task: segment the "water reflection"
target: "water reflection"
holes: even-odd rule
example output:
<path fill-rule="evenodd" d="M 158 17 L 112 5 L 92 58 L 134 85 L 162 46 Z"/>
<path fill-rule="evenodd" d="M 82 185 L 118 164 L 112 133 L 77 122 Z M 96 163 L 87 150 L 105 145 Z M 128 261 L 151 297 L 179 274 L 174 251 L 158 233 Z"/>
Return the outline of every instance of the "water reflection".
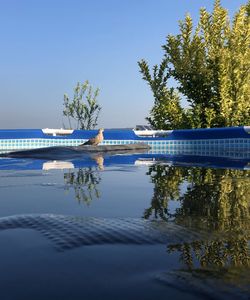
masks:
<path fill-rule="evenodd" d="M 146 208 L 144 212 L 144 219 L 157 219 L 166 221 L 170 220 L 184 228 L 188 228 L 197 232 L 205 231 L 212 234 L 210 239 L 195 239 L 189 243 L 170 244 L 168 247 L 168 253 L 177 252 L 180 254 L 180 260 L 186 267 L 191 268 L 198 265 L 203 268 L 212 266 L 223 267 L 230 265 L 237 266 L 249 266 L 250 259 L 249 254 L 250 222 L 250 170 L 217 169 L 167 166 L 167 165 L 156 164 L 149 166 L 147 173 L 154 185 L 153 190 L 153 194 L 150 207 Z M 77 201 L 88 205 L 95 199 L 100 198 L 100 193 L 98 186 L 101 181 L 100 166 L 84 168 L 73 170 L 64 173 L 65 188 L 68 190 L 73 187 Z M 179 207 L 171 212 L 169 203 L 174 200 L 179 203 Z"/>
<path fill-rule="evenodd" d="M 103 184 L 110 184 L 106 188 L 112 188 L 113 184 L 110 176 L 122 176 L 122 173 L 110 172 L 109 166 L 136 165 L 140 168 L 144 165 L 138 174 L 145 174 L 153 185 L 152 192 L 140 207 L 137 202 L 133 208 L 132 216 L 137 214 L 138 218 L 94 218 L 96 206 L 91 212 L 94 216 L 88 217 L 84 216 L 84 211 L 82 217 L 58 215 L 17 215 L 0 219 L 0 231 L 12 228 L 22 229 L 31 228 L 39 232 L 51 241 L 58 251 L 64 251 L 85 245 L 120 244 L 153 245 L 160 244 L 170 259 L 172 254 L 175 258 L 170 270 L 167 270 L 171 282 L 180 282 L 180 277 L 185 277 L 185 283 L 191 283 L 188 289 L 193 291 L 192 284 L 201 282 L 205 278 L 216 280 L 220 279 L 235 286 L 239 284 L 250 285 L 249 267 L 250 263 L 249 243 L 250 235 L 250 170 L 242 169 L 250 166 L 247 160 L 231 160 L 181 156 L 164 157 L 150 154 L 140 154 L 111 156 L 95 155 L 87 158 L 77 159 L 61 162 L 52 162 L 33 160 L 1 160 L 0 165 L 4 169 L 43 169 L 47 172 L 54 168 L 58 169 L 62 168 L 64 173 L 63 177 L 65 190 L 74 192 L 74 196 L 78 202 L 89 206 L 92 201 L 101 198 L 101 189 L 102 177 L 106 176 L 105 169 L 109 171 L 109 180 L 103 180 Z M 119 215 L 121 207 L 116 211 L 112 211 L 114 216 Z M 221 285 L 216 281 L 215 291 Z M 134 194 L 137 198 L 138 189 L 134 189 Z M 60 171 L 53 173 L 62 175 Z M 211 296 L 211 288 L 207 294 Z M 135 173 L 138 167 L 133 167 Z M 174 272 L 177 276 L 175 281 Z M 137 251 L 141 251 L 138 246 Z"/>
<path fill-rule="evenodd" d="M 238 267 L 250 267 L 250 261 L 249 248 L 248 241 L 249 235 L 246 234 L 246 236 L 240 236 L 234 235 L 227 239 L 207 241 L 194 241 L 190 243 L 177 244 L 167 246 L 167 253 L 179 252 L 180 262 L 190 269 L 202 267 L 201 268 L 218 268 L 224 267 L 228 268 L 229 266 Z"/>
<path fill-rule="evenodd" d="M 97 155 L 93 155 L 92 157 L 93 161 L 94 159 L 97 165 L 99 170 L 104 170 L 104 158 L 102 154 L 95 154 Z"/>
<path fill-rule="evenodd" d="M 152 215 L 155 218 L 160 218 L 166 221 L 170 215 L 168 208 L 168 202 L 171 200 L 179 200 L 181 193 L 181 185 L 185 179 L 185 176 L 188 171 L 188 169 L 181 168 L 170 166 L 156 164 L 151 166 L 146 174 L 151 177 L 151 181 L 154 185 L 153 196 L 151 202 L 151 206 L 144 211 L 144 218 L 149 219 Z"/>
<path fill-rule="evenodd" d="M 249 220 L 250 214 L 250 172 L 242 170 L 229 170 L 198 169 L 193 170 L 191 178 L 188 178 L 189 184 L 187 191 L 180 199 L 181 205 L 181 209 L 177 210 L 175 218 L 180 222 L 188 217 L 190 217 L 195 220 L 202 220 L 205 225 L 211 229 L 220 230 L 230 230 L 234 228 L 240 227 L 245 224 L 246 220 Z"/>
<path fill-rule="evenodd" d="M 210 296 L 212 294 L 218 294 L 220 290 L 222 293 L 222 298 L 240 298 L 246 299 L 245 297 L 250 293 L 250 279 L 249 272 L 250 262 L 249 241 L 250 237 L 249 232 L 249 222 L 248 224 L 248 233 L 240 234 L 230 233 L 226 239 L 220 238 L 209 240 L 199 240 L 188 243 L 171 244 L 167 246 L 167 253 L 172 254 L 174 253 L 179 255 L 180 266 L 172 272 L 171 276 L 182 280 L 187 289 L 194 288 L 198 290 L 205 287 L 205 293 Z M 224 293 L 229 293 L 228 297 Z"/>
<path fill-rule="evenodd" d="M 75 199 L 80 203 L 86 204 L 88 205 L 95 199 L 101 198 L 100 197 L 100 193 L 98 189 L 98 186 L 101 181 L 101 176 L 99 171 L 98 168 L 94 168 L 90 167 L 88 168 L 84 168 L 69 170 L 68 171 L 64 173 L 64 176 L 65 190 L 69 191 L 72 187 L 75 195 Z"/>
<path fill-rule="evenodd" d="M 76 199 L 79 203 L 83 203 L 89 205 L 93 199 L 97 199 L 100 198 L 100 193 L 98 189 L 98 186 L 101 181 L 101 176 L 99 172 L 100 171 L 104 170 L 104 158 L 102 154 L 95 154 L 91 156 L 91 160 L 95 161 L 97 165 L 96 167 L 90 167 L 75 169 L 71 169 L 64 173 L 64 178 L 65 188 L 68 192 L 68 190 L 73 187 Z"/>
<path fill-rule="evenodd" d="M 250 250 L 249 246 L 250 234 L 250 171 L 242 170 L 199 168 L 175 167 L 159 165 L 151 165 L 147 173 L 154 185 L 153 194 L 150 207 L 144 211 L 144 219 L 161 219 L 167 221 L 171 219 L 174 223 L 193 230 L 197 232 L 205 232 L 210 234 L 210 238 L 206 239 L 200 238 L 192 240 L 191 242 L 171 243 L 167 246 L 167 253 L 171 254 L 175 253 L 179 255 L 180 269 L 176 271 L 176 276 L 185 276 L 185 283 L 188 278 L 197 281 L 205 278 L 220 279 L 227 284 L 250 286 L 249 270 L 250 262 Z M 170 201 L 178 201 L 179 205 L 174 212 L 170 213 Z"/>
<path fill-rule="evenodd" d="M 176 222 L 182 225 L 224 230 L 245 224 L 245 220 L 250 218 L 250 170 L 244 170 L 216 169 L 175 167 L 160 165 L 154 165 L 149 167 L 147 174 L 151 177 L 151 182 L 154 183 L 154 191 L 150 207 L 144 211 L 144 217 L 147 219 L 151 217 L 160 218 L 166 220 L 170 217 L 174 218 Z M 181 206 L 176 209 L 174 213 L 169 212 L 169 200 L 177 200 Z"/>

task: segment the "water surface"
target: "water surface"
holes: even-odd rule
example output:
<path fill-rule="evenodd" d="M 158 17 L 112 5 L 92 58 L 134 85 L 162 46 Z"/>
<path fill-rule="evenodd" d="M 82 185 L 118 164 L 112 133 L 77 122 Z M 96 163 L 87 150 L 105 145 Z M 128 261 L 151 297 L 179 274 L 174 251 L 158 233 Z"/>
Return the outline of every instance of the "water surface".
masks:
<path fill-rule="evenodd" d="M 149 299 L 167 296 L 174 299 L 237 299 L 249 299 L 250 271 L 249 239 L 250 235 L 250 175 L 248 159 L 243 160 L 196 157 L 176 157 L 128 155 L 107 158 L 100 156 L 83 160 L 49 161 L 29 159 L 10 159 L 4 158 L 0 160 L 0 254 L 1 260 L 0 291 L 2 300 L 35 299 Z"/>

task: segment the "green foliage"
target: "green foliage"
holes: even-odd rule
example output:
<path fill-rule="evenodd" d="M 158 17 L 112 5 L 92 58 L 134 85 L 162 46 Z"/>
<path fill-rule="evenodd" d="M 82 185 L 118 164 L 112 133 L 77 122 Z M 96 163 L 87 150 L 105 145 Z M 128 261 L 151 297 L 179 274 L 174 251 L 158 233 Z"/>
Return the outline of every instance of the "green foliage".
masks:
<path fill-rule="evenodd" d="M 64 96 L 64 101 L 63 105 L 64 105 L 63 115 L 68 118 L 70 128 L 72 128 L 71 119 L 76 120 L 77 124 L 77 129 L 92 129 L 96 127 L 99 114 L 101 108 L 97 101 L 97 98 L 99 93 L 99 89 L 92 90 L 94 89 L 92 87 L 87 80 L 82 85 L 78 82 L 74 90 L 74 95 L 72 101 L 66 93 Z"/>
<path fill-rule="evenodd" d="M 194 30 L 192 19 L 188 14 L 184 21 L 180 22 L 180 34 L 175 36 L 169 34 L 166 44 L 162 47 L 165 51 L 165 55 L 169 60 L 172 67 L 172 74 L 179 84 L 179 89 L 182 94 L 186 96 L 191 108 L 192 114 L 192 119 L 191 127 L 201 127 L 224 126 L 220 111 L 220 103 L 221 99 L 219 77 L 220 67 L 221 51 L 226 42 L 229 23 L 226 9 L 221 7 L 219 1 L 215 1 L 214 9 L 212 14 L 209 14 L 203 7 L 200 11 L 200 18 L 198 26 Z"/>
<path fill-rule="evenodd" d="M 250 123 L 250 0 L 237 11 L 231 25 L 227 10 L 222 7 L 219 0 L 215 0 L 213 11 L 209 13 L 205 8 L 201 8 L 199 22 L 195 29 L 192 18 L 188 15 L 179 24 L 180 33 L 176 35 L 168 35 L 164 46 L 164 59 L 160 66 L 154 66 L 152 77 L 147 64 L 143 59 L 139 64 L 140 70 L 143 75 L 143 79 L 147 81 L 153 92 L 155 103 L 148 118 L 151 124 L 155 124 L 163 129 L 163 120 L 167 120 L 168 126 L 173 128 L 192 127 L 210 127 L 244 125 Z M 177 81 L 179 92 L 185 96 L 191 107 L 187 110 L 183 110 L 180 105 L 179 96 L 171 89 L 167 88 L 167 81 L 171 76 Z M 165 96 L 161 95 L 166 89 Z M 174 108 L 170 107 L 174 102 Z"/>
<path fill-rule="evenodd" d="M 184 120 L 185 116 L 184 111 L 181 107 L 180 102 L 180 98 L 177 92 L 173 88 L 167 89 L 167 81 L 171 75 L 167 71 L 168 63 L 167 65 L 167 60 L 164 59 L 159 66 L 155 65 L 152 71 L 152 75 L 151 75 L 148 64 L 145 60 L 141 60 L 138 64 L 141 72 L 143 76 L 142 78 L 147 82 L 151 89 L 155 100 L 154 105 L 150 112 L 150 116 L 146 118 L 153 127 L 159 129 L 171 129 L 172 127 L 177 128 L 184 128 L 185 124 Z"/>
<path fill-rule="evenodd" d="M 232 28 L 228 36 L 228 45 L 224 48 L 222 53 L 219 78 L 221 87 L 221 112 L 225 121 L 225 125 L 235 125 L 250 124 L 250 19 L 249 15 L 250 1 L 247 6 L 242 6 L 235 16 L 233 22 Z"/>

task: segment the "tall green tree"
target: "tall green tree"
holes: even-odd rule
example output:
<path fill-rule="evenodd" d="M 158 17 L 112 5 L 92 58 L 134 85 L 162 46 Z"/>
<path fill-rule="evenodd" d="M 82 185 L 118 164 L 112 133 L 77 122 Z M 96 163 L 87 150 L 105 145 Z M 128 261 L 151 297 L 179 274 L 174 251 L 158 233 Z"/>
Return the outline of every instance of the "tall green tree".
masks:
<path fill-rule="evenodd" d="M 213 12 L 210 14 L 204 7 L 200 11 L 200 18 L 197 28 L 194 28 L 191 16 L 187 15 L 184 21 L 181 21 L 179 26 L 180 30 L 180 34 L 176 35 L 168 35 L 166 43 L 163 47 L 165 51 L 165 55 L 169 60 L 172 68 L 171 72 L 173 76 L 179 84 L 179 89 L 182 94 L 185 95 L 191 107 L 192 112 L 191 117 L 191 127 L 207 127 L 224 125 L 220 111 L 220 103 L 221 101 L 219 77 L 222 51 L 227 42 L 228 36 L 228 32 L 230 31 L 228 14 L 226 10 L 220 6 L 220 0 L 216 0 L 214 6 Z"/>
<path fill-rule="evenodd" d="M 162 73 L 166 72 L 168 80 L 171 76 L 177 81 L 179 92 L 186 97 L 190 108 L 184 111 L 180 106 L 178 100 L 178 118 L 175 117 L 175 122 L 169 117 L 169 124 L 172 128 L 191 127 L 216 127 L 221 126 L 244 125 L 250 123 L 250 1 L 245 5 L 241 6 L 235 15 L 231 25 L 227 10 L 221 6 L 220 0 L 215 0 L 213 11 L 210 13 L 204 8 L 200 8 L 200 16 L 198 24 L 195 29 L 191 16 L 187 15 L 184 20 L 179 23 L 180 34 L 174 35 L 168 35 L 166 41 L 165 45 L 163 45 L 165 64 L 158 67 Z M 167 81 L 161 81 L 161 77 L 157 74 L 152 78 L 146 76 L 147 64 L 142 60 L 139 64 L 143 77 L 149 84 L 152 90 L 159 85 L 160 90 L 164 90 L 164 84 L 167 91 L 172 90 L 166 87 Z M 165 105 L 169 105 L 170 101 L 158 101 L 154 92 L 155 103 L 151 112 L 151 118 L 150 122 L 158 124 L 158 120 L 166 118 Z M 167 108 L 167 115 L 174 116 L 176 111 Z M 161 102 L 161 111 L 157 108 Z M 156 109 L 159 114 L 152 114 Z M 168 95 L 167 99 L 172 99 Z M 157 69 L 157 65 L 153 70 Z"/>
<path fill-rule="evenodd" d="M 228 35 L 228 42 L 227 47 L 224 47 L 221 57 L 220 72 L 219 76 L 221 97 L 221 113 L 225 121 L 225 125 L 233 125 L 250 124 L 250 0 L 246 6 L 242 6 L 235 16 L 233 22 L 231 30 Z"/>
<path fill-rule="evenodd" d="M 71 119 L 75 120 L 77 125 L 76 124 L 77 129 L 87 129 L 85 130 L 94 129 L 97 125 L 98 118 L 101 108 L 97 101 L 97 98 L 99 94 L 99 89 L 93 89 L 89 82 L 85 81 L 82 85 L 78 82 L 74 90 L 74 95 L 72 101 L 67 94 L 64 94 L 64 100 L 63 104 L 64 106 L 63 115 L 68 118 L 70 128 L 72 128 L 72 124 Z"/>

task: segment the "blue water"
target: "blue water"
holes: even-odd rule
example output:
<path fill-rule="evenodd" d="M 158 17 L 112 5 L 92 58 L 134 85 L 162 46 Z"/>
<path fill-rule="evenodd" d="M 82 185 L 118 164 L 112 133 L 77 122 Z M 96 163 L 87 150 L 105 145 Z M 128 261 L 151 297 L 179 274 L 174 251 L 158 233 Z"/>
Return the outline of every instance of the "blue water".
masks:
<path fill-rule="evenodd" d="M 152 299 L 156 297 L 176 299 L 248 299 L 250 295 L 250 255 L 249 248 L 250 226 L 250 174 L 248 161 L 209 160 L 203 161 L 198 159 L 196 163 L 190 159 L 144 159 L 134 155 L 125 157 L 89 159 L 81 163 L 68 160 L 59 166 L 57 162 L 28 159 L 0 159 L 0 257 L 1 261 L 0 284 L 1 300 L 37 299 Z"/>

